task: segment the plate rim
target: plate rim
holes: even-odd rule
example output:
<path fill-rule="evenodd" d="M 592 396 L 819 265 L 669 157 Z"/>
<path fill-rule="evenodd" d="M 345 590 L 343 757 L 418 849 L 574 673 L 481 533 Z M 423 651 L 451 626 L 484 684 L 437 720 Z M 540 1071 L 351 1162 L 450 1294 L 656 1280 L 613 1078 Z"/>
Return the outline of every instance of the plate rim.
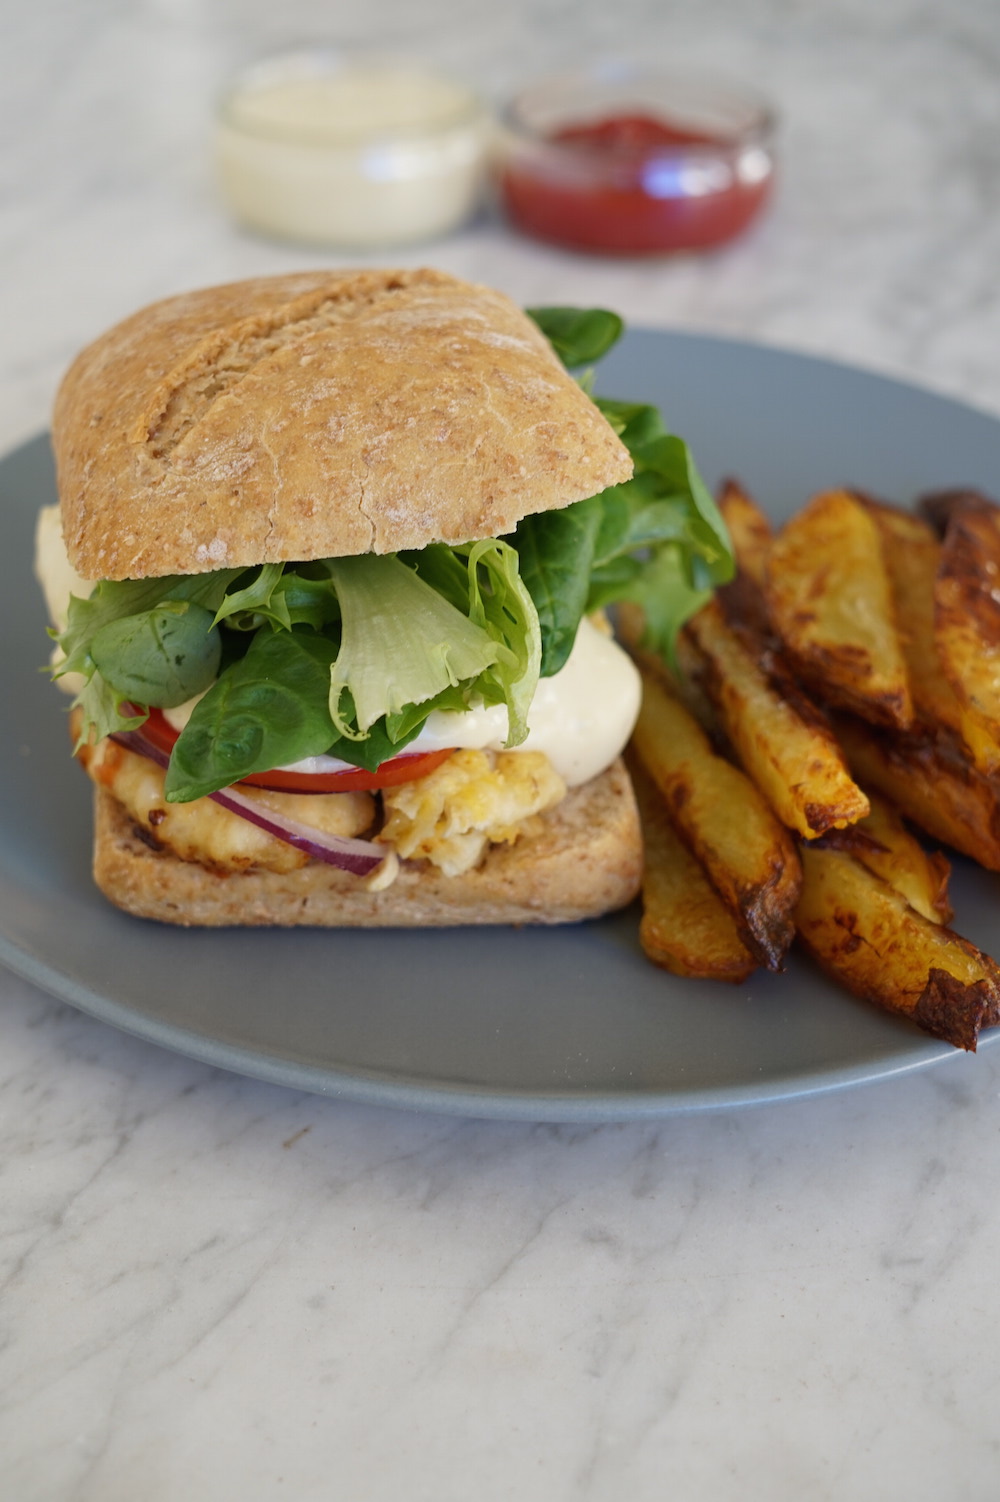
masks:
<path fill-rule="evenodd" d="M 355 1103 L 491 1119 L 546 1122 L 627 1121 L 775 1104 L 877 1083 L 964 1055 L 935 1038 L 901 1036 L 899 1048 L 871 1059 L 837 1067 L 797 1070 L 786 1077 L 690 1089 L 640 1087 L 618 1091 L 583 1086 L 556 1091 L 428 1082 L 386 1070 L 334 1067 L 269 1054 L 133 1010 L 22 947 L 4 931 L 0 914 L 0 964 L 44 992 L 122 1033 L 209 1066 L 272 1084 Z M 782 361 L 802 362 L 924 398 L 1000 426 L 998 414 L 945 392 L 844 360 L 767 342 L 681 328 L 654 328 L 639 324 L 629 326 L 629 335 L 702 344 Z M 49 437 L 44 429 L 0 454 L 2 465 Z M 1000 1041 L 999 1028 L 980 1037 L 979 1053 Z"/>
<path fill-rule="evenodd" d="M 555 1123 L 641 1120 L 779 1104 L 884 1081 L 922 1070 L 944 1061 L 966 1057 L 962 1052 L 929 1037 L 914 1039 L 896 1055 L 887 1055 L 876 1070 L 865 1064 L 797 1073 L 764 1087 L 749 1082 L 740 1087 L 699 1088 L 687 1092 L 646 1089 L 618 1092 L 580 1088 L 555 1092 L 523 1091 L 424 1084 L 412 1079 L 356 1069 L 350 1071 L 277 1058 L 148 1017 L 85 986 L 16 947 L 0 931 L 0 963 L 47 994 L 115 1030 L 204 1065 L 258 1081 L 352 1103 L 474 1118 Z M 979 1055 L 1000 1040 L 999 1029 L 979 1038 Z"/>

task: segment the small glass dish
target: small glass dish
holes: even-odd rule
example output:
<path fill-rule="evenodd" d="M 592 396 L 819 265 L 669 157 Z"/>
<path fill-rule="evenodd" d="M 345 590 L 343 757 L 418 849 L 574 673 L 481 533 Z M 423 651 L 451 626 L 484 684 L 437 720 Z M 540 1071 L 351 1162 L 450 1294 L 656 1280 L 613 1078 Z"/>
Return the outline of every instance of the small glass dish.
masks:
<path fill-rule="evenodd" d="M 289 54 L 259 63 L 238 77 L 222 99 L 218 113 L 215 146 L 217 173 L 224 197 L 233 216 L 248 227 L 283 240 L 335 247 L 377 247 L 430 239 L 455 229 L 475 212 L 482 193 L 490 118 L 480 99 L 466 85 L 407 61 L 346 56 L 335 51 L 313 50 Z"/>
<path fill-rule="evenodd" d="M 531 236 L 573 249 L 615 255 L 652 255 L 704 249 L 735 239 L 757 218 L 770 197 L 774 175 L 775 116 L 770 104 L 753 90 L 715 77 L 655 70 L 624 63 L 605 63 L 590 70 L 543 79 L 515 97 L 501 116 L 497 166 L 499 199 L 512 224 Z"/>

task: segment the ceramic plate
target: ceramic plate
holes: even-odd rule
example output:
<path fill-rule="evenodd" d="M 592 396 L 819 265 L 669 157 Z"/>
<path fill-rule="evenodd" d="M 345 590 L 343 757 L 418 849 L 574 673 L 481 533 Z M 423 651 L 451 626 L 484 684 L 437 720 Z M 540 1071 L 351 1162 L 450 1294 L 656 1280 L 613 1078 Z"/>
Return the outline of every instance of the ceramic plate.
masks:
<path fill-rule="evenodd" d="M 568 929 L 427 932 L 183 931 L 129 918 L 109 907 L 90 881 L 90 796 L 87 781 L 68 756 L 63 698 L 37 670 L 47 656 L 44 611 L 30 570 L 34 514 L 54 493 L 47 442 L 39 438 L 0 462 L 5 585 L 0 595 L 0 692 L 5 707 L 0 734 L 0 961 L 63 1000 L 108 1023 L 202 1061 L 304 1090 L 378 1103 L 496 1117 L 559 1120 L 610 1120 L 768 1101 L 875 1080 L 952 1057 L 954 1051 L 834 988 L 806 961 L 794 957 L 782 976 L 759 974 L 740 987 L 682 981 L 652 968 L 638 951 L 636 911 Z M 709 483 L 737 474 L 777 520 L 819 489 L 847 483 L 905 503 L 924 489 L 961 483 L 995 490 L 1000 476 L 1000 421 L 924 391 L 825 361 L 701 336 L 633 331 L 601 367 L 602 391 L 661 404 L 669 425 L 689 439 Z M 983 947 L 1000 949 L 1000 880 L 958 859 L 953 880 L 957 928 Z"/>

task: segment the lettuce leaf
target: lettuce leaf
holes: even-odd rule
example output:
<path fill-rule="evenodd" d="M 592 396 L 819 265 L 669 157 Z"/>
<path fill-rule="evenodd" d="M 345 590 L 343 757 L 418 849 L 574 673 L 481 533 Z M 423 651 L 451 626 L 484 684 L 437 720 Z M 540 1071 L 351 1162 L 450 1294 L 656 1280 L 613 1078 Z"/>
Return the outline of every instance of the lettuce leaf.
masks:
<path fill-rule="evenodd" d="M 632 455 L 635 473 L 630 480 L 559 511 L 525 517 L 510 540 L 521 556 L 521 575 L 534 600 L 543 629 L 542 677 L 558 672 L 568 658 L 583 614 L 627 598 L 643 604 L 646 616 L 645 645 L 672 660 L 677 632 L 716 586 L 732 578 L 734 565 L 726 527 L 684 441 L 668 432 L 658 409 L 650 404 L 593 398 Z M 592 356 L 601 327 L 592 310 L 556 309 L 529 309 L 569 368 Z"/>
<path fill-rule="evenodd" d="M 520 557 L 520 575 L 534 602 L 540 624 L 542 641 L 540 676 L 551 676 L 563 666 L 572 648 L 580 621 L 587 608 L 595 548 L 602 521 L 602 498 L 595 496 L 559 510 L 540 513 L 523 519 L 511 540 Z"/>
<path fill-rule="evenodd" d="M 341 606 L 342 642 L 331 672 L 329 691 L 330 716 L 340 735 L 360 739 L 376 720 L 435 698 L 441 691 L 477 677 L 498 660 L 498 642 L 394 555 L 363 555 L 326 561 Z M 350 690 L 357 728 L 350 726 L 340 709 L 344 691 Z"/>
<path fill-rule="evenodd" d="M 433 548 L 421 568 L 393 555 L 325 560 L 341 607 L 342 643 L 331 673 L 329 713 L 340 736 L 361 739 L 379 719 L 403 733 L 422 722 L 432 707 L 467 707 L 475 699 L 508 705 L 509 745 L 519 744 L 527 735 L 527 710 L 536 687 L 541 653 L 540 632 L 530 593 L 519 578 L 516 553 L 504 543 L 491 539 L 453 549 Z M 345 715 L 340 701 L 349 692 L 352 715 Z"/>
<path fill-rule="evenodd" d="M 170 802 L 185 802 L 227 786 L 249 775 L 327 751 L 336 734 L 328 709 L 330 674 L 337 644 L 313 631 L 258 630 L 244 656 L 225 670 L 196 706 L 174 747 L 166 777 L 165 796 Z"/>
<path fill-rule="evenodd" d="M 122 694 L 105 681 L 99 672 L 92 671 L 71 705 L 82 710 L 81 725 L 74 746 L 74 752 L 86 743 L 94 743 L 115 732 L 132 730 L 140 727 L 147 717 L 146 709 L 136 713 Z"/>
<path fill-rule="evenodd" d="M 90 656 L 100 676 L 132 703 L 163 708 L 178 706 L 206 690 L 215 681 L 221 661 L 222 641 L 209 610 L 189 602 L 166 600 L 157 607 L 108 622 L 95 635 L 90 642 Z"/>
<path fill-rule="evenodd" d="M 540 328 L 565 366 L 570 369 L 592 364 L 601 358 L 619 340 L 625 325 L 619 315 L 604 309 L 583 309 L 569 306 L 529 307 L 525 311 Z"/>
<path fill-rule="evenodd" d="M 537 687 L 542 655 L 540 621 L 528 589 L 520 576 L 518 555 L 513 548 L 499 540 L 486 539 L 456 551 L 468 554 L 469 617 L 491 635 L 498 648 L 497 661 L 478 678 L 472 688 L 487 704 L 505 702 L 508 713 L 507 748 L 521 744 L 528 735 L 528 711 Z"/>
<path fill-rule="evenodd" d="M 135 728 L 145 720 L 147 706 L 179 704 L 205 688 L 217 671 L 222 652 L 219 641 L 211 635 L 212 615 L 232 582 L 246 571 L 234 568 L 196 576 L 170 576 L 134 581 L 100 581 L 86 599 L 71 595 L 65 631 L 52 633 L 63 655 L 52 669 L 54 678 L 69 673 L 81 674 L 86 682 L 73 703 L 83 711 L 78 743 L 96 741 L 113 732 Z M 138 716 L 119 707 L 125 701 L 143 707 Z"/>

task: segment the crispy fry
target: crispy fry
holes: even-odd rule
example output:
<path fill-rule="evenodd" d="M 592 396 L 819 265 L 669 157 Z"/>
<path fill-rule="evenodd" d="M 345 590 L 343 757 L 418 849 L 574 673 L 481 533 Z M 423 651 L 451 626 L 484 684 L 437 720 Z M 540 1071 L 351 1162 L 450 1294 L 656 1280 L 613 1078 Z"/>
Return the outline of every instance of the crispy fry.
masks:
<path fill-rule="evenodd" d="M 705 734 L 689 711 L 666 691 L 661 679 L 647 671 L 644 676 L 643 704 L 634 736 L 634 747 L 665 799 L 676 829 L 738 925 L 743 941 L 755 958 L 772 969 L 780 969 L 794 930 L 790 915 L 800 887 L 801 870 L 794 842 L 746 775 L 713 752 Z"/>
<path fill-rule="evenodd" d="M 768 553 L 766 597 L 772 623 L 800 674 L 829 703 L 851 710 L 872 722 L 906 729 L 914 717 L 905 662 L 896 629 L 891 592 L 877 528 L 864 506 L 846 491 L 832 491 L 817 496 L 781 530 Z"/>
<path fill-rule="evenodd" d="M 826 846 L 848 852 L 905 897 L 912 907 L 931 922 L 948 924 L 954 915 L 948 899 L 950 864 L 940 852 L 928 852 L 909 831 L 894 806 L 878 795 L 869 794 L 871 808 L 868 816 L 849 828 L 832 832 L 822 841 Z"/>
<path fill-rule="evenodd" d="M 983 497 L 969 493 L 951 504 L 938 568 L 935 592 L 935 627 L 937 644 L 943 671 L 962 704 L 981 722 L 992 736 L 1000 738 L 1000 601 L 997 597 L 997 580 L 1000 575 L 1000 508 Z"/>
<path fill-rule="evenodd" d="M 1000 1014 L 1000 973 L 993 961 L 946 927 L 930 922 L 914 910 L 903 896 L 846 852 L 825 848 L 803 848 L 804 883 L 795 919 L 803 943 L 825 970 L 859 996 L 909 1018 L 926 1031 L 958 1047 L 974 1051 L 980 1029 L 995 1022 Z"/>
<path fill-rule="evenodd" d="M 971 498 L 976 501 L 984 501 L 988 504 L 997 504 L 982 492 L 968 487 L 955 487 L 926 493 L 919 497 L 916 504 L 916 509 L 919 515 L 930 524 L 939 537 L 944 536 L 952 510 L 959 504 Z"/>
<path fill-rule="evenodd" d="M 927 732 L 936 733 L 943 728 L 961 741 L 979 770 L 990 776 L 1000 770 L 1000 747 L 983 718 L 961 700 L 943 670 L 935 622 L 935 597 L 936 579 L 942 553 L 941 544 L 930 523 L 913 514 L 883 503 L 868 500 L 864 503 L 883 536 L 883 552 L 891 581 L 897 622 L 907 666 L 916 719 Z"/>
<path fill-rule="evenodd" d="M 719 499 L 720 509 L 729 530 L 737 567 L 734 579 L 717 590 L 715 598 L 719 601 L 728 622 L 745 634 L 752 633 L 760 649 L 765 645 L 772 655 L 780 649 L 770 623 L 764 589 L 767 558 L 774 537 L 770 523 L 745 490 L 734 480 L 724 482 Z"/>
<path fill-rule="evenodd" d="M 736 923 L 677 834 L 660 793 L 636 757 L 629 764 L 640 810 L 645 844 L 645 862 L 642 891 L 643 915 L 640 925 L 640 942 L 648 959 L 677 975 L 738 983 L 746 979 L 757 964 L 741 940 Z"/>
<path fill-rule="evenodd" d="M 718 600 L 713 598 L 685 627 L 699 650 L 704 666 L 702 682 L 742 767 L 761 790 L 782 822 L 807 838 L 856 821 L 868 812 L 868 800 L 851 778 L 835 738 L 825 720 L 796 693 L 780 692 L 766 672 L 768 648 L 730 626 Z"/>
<path fill-rule="evenodd" d="M 728 478 L 721 487 L 718 504 L 729 533 L 738 568 L 747 575 L 761 588 L 764 583 L 767 557 L 773 538 L 773 530 L 769 521 L 740 483 Z"/>
<path fill-rule="evenodd" d="M 834 728 L 852 771 L 862 786 L 882 792 L 910 821 L 940 841 L 965 854 L 989 870 L 1000 871 L 1000 798 L 997 784 L 947 752 L 930 738 L 890 736 L 847 716 L 837 720 Z"/>
<path fill-rule="evenodd" d="M 674 674 L 641 651 L 642 613 L 625 606 L 623 626 L 643 673 L 646 694 L 632 746 L 648 853 L 641 941 L 650 959 L 677 974 L 742 980 L 755 962 L 781 969 L 791 918 L 806 948 L 845 987 L 958 1047 L 974 1050 L 982 1027 L 1000 1025 L 1000 966 L 949 929 L 948 860 L 922 847 L 902 820 L 1000 872 L 1000 600 L 986 602 L 985 577 L 1000 577 L 1000 508 L 974 493 L 948 492 L 927 501 L 954 540 L 952 570 L 932 524 L 880 501 L 838 490 L 818 496 L 773 539 L 767 520 L 738 482 L 728 481 L 718 499 L 734 545 L 738 573 L 682 628 Z M 980 636 L 966 654 L 978 677 L 963 688 L 940 643 L 956 652 L 961 627 Z M 956 592 L 946 630 L 941 579 L 967 590 L 964 606 Z M 766 818 L 766 803 L 800 838 L 800 857 L 778 824 Z M 985 713 L 982 693 L 993 674 L 996 720 Z M 984 652 L 985 626 L 995 620 L 995 661 Z M 727 755 L 714 753 L 706 729 Z"/>

